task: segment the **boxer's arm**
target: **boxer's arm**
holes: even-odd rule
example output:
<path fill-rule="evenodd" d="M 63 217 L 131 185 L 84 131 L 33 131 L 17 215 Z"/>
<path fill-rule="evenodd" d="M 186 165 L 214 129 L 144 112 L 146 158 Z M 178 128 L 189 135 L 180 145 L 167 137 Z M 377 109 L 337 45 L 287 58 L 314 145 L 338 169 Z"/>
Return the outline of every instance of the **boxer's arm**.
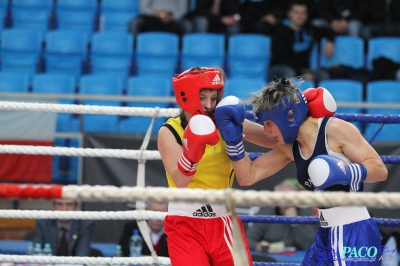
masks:
<path fill-rule="evenodd" d="M 163 126 L 160 129 L 158 133 L 158 140 L 157 144 L 165 170 L 169 173 L 174 183 L 178 187 L 185 188 L 189 184 L 193 177 L 188 177 L 182 174 L 180 170 L 178 169 L 177 164 L 178 161 L 182 152 L 182 147 L 177 142 L 174 135 L 168 128 Z"/>
<path fill-rule="evenodd" d="M 308 172 L 309 176 L 315 187 L 319 190 L 324 190 L 329 187 L 335 185 L 349 185 L 351 191 L 358 191 L 365 180 L 367 175 L 367 170 L 365 165 L 357 163 L 348 163 L 337 157 L 329 155 L 319 155 L 314 158 L 311 162 L 308 168 Z"/>
<path fill-rule="evenodd" d="M 168 127 L 161 127 L 158 133 L 158 139 L 157 143 L 158 147 L 165 170 L 168 172 L 176 186 L 184 188 L 189 184 L 193 177 L 193 175 L 190 176 L 184 175 L 178 167 L 178 163 L 183 153 L 183 149 L 181 145 L 176 141 L 175 137 Z"/>
<path fill-rule="evenodd" d="M 252 121 L 245 119 L 243 123 L 243 129 L 244 139 L 247 141 L 262 147 L 271 148 L 275 147 L 277 143 L 278 142 L 274 139 L 267 136 L 269 135 L 264 134 L 264 127 L 261 125 Z"/>
<path fill-rule="evenodd" d="M 276 173 L 292 161 L 291 154 L 291 145 L 285 144 L 279 145 L 273 149 L 256 158 L 253 162 L 246 153 L 244 158 L 240 160 L 236 161 L 232 161 L 235 173 L 239 185 L 244 186 L 249 186 L 254 184 L 263 179 L 267 178 Z"/>
<path fill-rule="evenodd" d="M 330 119 L 330 120 L 327 126 L 327 138 L 329 147 L 332 151 L 345 154 L 352 162 L 363 164 L 367 169 L 367 176 L 365 182 L 370 183 L 382 181 L 386 180 L 388 173 L 387 169 L 380 156 L 377 152 L 360 133 L 358 129 L 352 124 L 341 119 Z"/>
<path fill-rule="evenodd" d="M 178 169 L 186 176 L 193 176 L 196 172 L 197 166 L 205 152 L 206 145 L 210 145 L 213 146 L 217 144 L 219 140 L 219 135 L 214 123 L 208 116 L 202 115 L 194 115 L 190 120 L 185 130 L 183 135 L 182 148 L 182 152 L 179 159 L 178 164 Z"/>

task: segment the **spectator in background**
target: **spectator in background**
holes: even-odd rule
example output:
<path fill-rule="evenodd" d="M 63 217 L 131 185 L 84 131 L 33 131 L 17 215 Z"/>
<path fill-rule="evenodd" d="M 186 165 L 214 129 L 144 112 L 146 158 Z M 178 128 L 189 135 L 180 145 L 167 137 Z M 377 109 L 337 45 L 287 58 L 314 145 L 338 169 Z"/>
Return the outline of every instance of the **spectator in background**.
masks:
<path fill-rule="evenodd" d="M 319 226 L 315 224 L 306 224 L 302 225 L 296 224 L 272 223 L 255 223 L 247 229 L 246 234 L 250 249 L 260 252 L 263 252 L 263 247 L 276 242 L 284 242 L 285 247 L 294 247 L 298 250 L 308 250 L 313 242 L 315 234 Z M 297 206 L 279 207 L 269 207 L 261 208 L 260 212 L 256 215 L 270 215 L 293 216 L 314 216 L 314 212 L 312 208 L 308 207 L 295 207 Z M 288 191 L 299 191 L 298 187 L 292 182 L 288 181 L 284 181 L 275 186 L 275 191 L 279 191 L 283 192 Z"/>
<path fill-rule="evenodd" d="M 334 52 L 334 42 L 335 34 L 331 29 L 325 28 L 319 28 L 307 23 L 308 15 L 308 11 L 306 3 L 300 0 L 296 0 L 292 2 L 287 14 L 288 20 L 276 26 L 272 39 L 272 55 L 270 72 L 270 76 L 287 77 L 292 77 L 302 75 L 305 79 L 313 81 L 317 84 L 322 80 L 329 79 L 329 73 L 323 69 L 311 70 L 310 61 L 311 52 L 315 43 L 320 41 L 324 36 L 328 40 L 325 46 L 321 47 L 328 58 L 332 56 Z"/>
<path fill-rule="evenodd" d="M 32 242 L 41 244 L 43 249 L 45 243 L 50 243 L 54 255 L 61 256 L 90 256 L 92 235 L 96 224 L 90 220 L 83 220 L 49 219 L 47 220 L 37 220 L 34 236 Z M 52 209 L 55 211 L 78 211 L 80 206 L 78 202 L 70 199 L 55 199 L 52 203 Z"/>
<path fill-rule="evenodd" d="M 257 33 L 259 34 L 270 35 L 273 33 L 274 26 L 281 22 L 287 18 L 286 13 L 291 2 L 291 0 L 245 0 L 241 6 L 241 22 L 242 32 Z M 304 0 L 307 6 L 309 11 L 309 19 L 313 18 L 315 7 L 315 0 Z"/>
<path fill-rule="evenodd" d="M 371 38 L 385 36 L 391 36 L 400 37 L 400 0 L 393 0 L 389 1 L 383 0 L 365 0 L 360 7 L 361 11 L 361 18 L 363 25 L 360 35 L 366 42 Z"/>
<path fill-rule="evenodd" d="M 361 8 L 364 4 L 364 0 L 319 0 L 317 4 L 317 10 L 316 17 L 313 21 L 313 25 L 320 27 L 327 27 L 332 29 L 336 34 L 341 35 L 347 35 L 359 37 L 362 24 L 360 20 L 360 12 Z"/>
<path fill-rule="evenodd" d="M 228 35 L 242 32 L 241 31 L 240 24 L 241 17 L 239 13 L 240 11 L 240 0 L 197 0 L 194 10 L 188 13 L 183 21 L 185 33 L 198 32 L 228 33 Z"/>
<path fill-rule="evenodd" d="M 129 31 L 135 35 L 140 32 L 159 31 L 180 34 L 182 33 L 182 28 L 180 20 L 186 14 L 188 10 L 188 0 L 140 0 L 140 15 L 132 19 L 129 23 Z"/>
<path fill-rule="evenodd" d="M 242 32 L 249 33 L 258 33 L 268 35 L 270 35 L 275 25 L 280 22 L 286 17 L 286 10 L 287 8 L 286 1 L 268 0 L 245 0 L 240 9 L 241 21 Z"/>
<path fill-rule="evenodd" d="M 168 257 L 167 237 L 164 232 L 164 220 L 149 220 L 148 222 L 150 234 L 154 249 L 157 255 L 164 257 Z M 133 230 L 138 229 L 137 221 L 131 221 L 125 224 L 123 232 L 120 238 L 119 244 L 121 245 L 122 249 L 123 256 L 130 257 L 129 240 L 133 233 Z M 155 211 L 166 212 L 168 208 L 168 204 L 164 203 L 156 203 L 154 202 L 149 204 L 147 210 L 151 211 Z M 151 255 L 150 249 L 144 241 L 142 252 L 142 255 Z"/>

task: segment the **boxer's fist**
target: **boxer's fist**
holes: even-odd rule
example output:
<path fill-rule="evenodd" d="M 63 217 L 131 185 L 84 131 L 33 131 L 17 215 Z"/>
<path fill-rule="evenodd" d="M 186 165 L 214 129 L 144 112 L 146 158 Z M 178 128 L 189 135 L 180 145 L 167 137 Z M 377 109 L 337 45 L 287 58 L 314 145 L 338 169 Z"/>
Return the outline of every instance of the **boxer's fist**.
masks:
<path fill-rule="evenodd" d="M 244 103 L 238 98 L 234 96 L 227 96 L 220 101 L 217 106 L 214 114 L 216 123 L 223 139 L 227 145 L 227 151 L 229 158 L 233 161 L 241 160 L 244 156 L 244 149 L 242 140 L 243 136 L 243 122 L 245 118 L 245 114 L 246 112 Z"/>
<path fill-rule="evenodd" d="M 330 186 L 337 185 L 349 185 L 351 191 L 358 191 L 365 180 L 367 175 L 366 167 L 362 164 L 354 163 L 349 164 L 341 159 L 334 156 L 328 155 L 319 155 L 314 158 L 311 162 L 308 168 L 308 173 L 311 180 L 315 187 L 319 190 L 323 190 Z"/>
<path fill-rule="evenodd" d="M 191 176 L 195 174 L 197 167 L 198 163 L 202 157 L 205 152 L 206 146 L 207 144 L 212 146 L 217 144 L 219 140 L 219 135 L 214 123 L 208 116 L 202 115 L 194 115 L 190 120 L 183 134 L 182 153 L 178 162 L 178 168 L 183 174 L 187 176 Z"/>
<path fill-rule="evenodd" d="M 316 118 L 320 118 L 328 116 L 332 116 L 336 112 L 337 108 L 336 103 L 329 91 L 321 87 L 315 88 L 310 88 L 304 91 L 303 93 L 306 98 L 308 103 L 308 107 L 310 116 Z"/>

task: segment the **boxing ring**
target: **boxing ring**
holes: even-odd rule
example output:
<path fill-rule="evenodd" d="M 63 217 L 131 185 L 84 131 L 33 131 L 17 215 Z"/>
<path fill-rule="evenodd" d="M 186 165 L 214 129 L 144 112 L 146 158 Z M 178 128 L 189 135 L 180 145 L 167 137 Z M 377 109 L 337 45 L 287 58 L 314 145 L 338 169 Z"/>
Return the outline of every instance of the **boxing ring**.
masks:
<path fill-rule="evenodd" d="M 136 202 L 136 210 L 111 212 L 97 211 L 53 211 L 1 210 L 0 218 L 65 219 L 117 220 L 121 219 L 137 221 L 146 243 L 151 243 L 146 221 L 150 219 L 163 220 L 167 213 L 145 210 L 145 202 L 196 201 L 205 201 L 211 203 L 224 203 L 233 216 L 239 216 L 244 223 L 255 222 L 304 224 L 313 223 L 319 223 L 319 217 L 293 217 L 237 215 L 236 206 L 276 206 L 303 205 L 328 207 L 350 205 L 392 209 L 400 208 L 400 193 L 395 192 L 361 193 L 329 192 L 280 192 L 232 189 L 221 190 L 209 189 L 205 190 L 197 189 L 154 187 L 145 187 L 145 162 L 149 160 L 161 160 L 160 155 L 158 151 L 147 150 L 153 124 L 157 117 L 170 117 L 178 115 L 180 109 L 172 108 L 147 108 L 100 106 L 21 102 L 12 102 L 2 101 L 0 105 L 0 110 L 85 114 L 97 114 L 131 116 L 152 116 L 152 121 L 144 138 L 140 150 L 52 147 L 44 146 L 0 145 L 0 153 L 13 154 L 50 155 L 88 157 L 105 157 L 138 160 L 137 184 L 133 187 L 124 186 L 120 187 L 110 186 L 18 184 L 4 183 L 0 185 L 0 198 L 7 199 L 43 199 L 48 200 L 60 198 L 91 202 Z M 122 265 L 136 264 L 163 265 L 170 265 L 170 258 L 158 257 L 149 245 L 152 255 L 137 258 L 91 257 L 49 257 L 0 254 L 0 262 L 16 263 L 69 264 Z M 390 123 L 400 123 L 400 115 L 388 115 L 337 114 L 334 115 L 348 121 L 360 121 L 385 124 Z M 237 223 L 233 218 L 233 253 L 236 266 L 246 265 L 246 257 L 243 252 L 243 244 L 239 236 Z M 379 226 L 400 227 L 400 220 L 374 218 Z M 380 156 L 386 164 L 400 164 L 400 156 Z M 253 265 L 299 265 L 291 263 L 275 263 L 253 262 Z M 258 157 L 261 153 L 251 153 L 252 158 Z M 248 112 L 247 117 L 252 119 L 252 113 Z"/>

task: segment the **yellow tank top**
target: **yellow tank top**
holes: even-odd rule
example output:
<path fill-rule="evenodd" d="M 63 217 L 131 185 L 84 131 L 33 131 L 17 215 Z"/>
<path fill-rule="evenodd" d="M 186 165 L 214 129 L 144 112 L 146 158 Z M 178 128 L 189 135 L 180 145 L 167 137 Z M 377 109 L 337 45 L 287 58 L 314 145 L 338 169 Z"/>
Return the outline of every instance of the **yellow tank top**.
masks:
<path fill-rule="evenodd" d="M 203 156 L 198 165 L 197 170 L 191 181 L 187 187 L 190 188 L 200 188 L 205 189 L 209 188 L 216 189 L 224 189 L 232 187 L 234 177 L 232 164 L 226 153 L 226 144 L 220 136 L 219 142 L 214 146 L 207 145 Z M 184 130 L 181 125 L 181 119 L 177 117 L 175 118 L 169 118 L 165 124 L 169 124 L 176 132 L 180 138 L 180 143 L 182 143 Z M 169 187 L 177 187 L 168 173 L 166 173 Z"/>

